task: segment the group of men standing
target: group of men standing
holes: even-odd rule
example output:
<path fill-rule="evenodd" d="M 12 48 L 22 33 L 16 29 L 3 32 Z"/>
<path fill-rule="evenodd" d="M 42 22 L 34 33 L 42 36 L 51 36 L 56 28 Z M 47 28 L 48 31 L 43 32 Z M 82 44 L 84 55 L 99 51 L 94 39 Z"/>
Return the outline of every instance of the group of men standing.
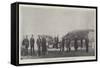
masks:
<path fill-rule="evenodd" d="M 35 53 L 35 48 L 34 43 L 35 45 L 35 40 L 33 36 L 33 34 L 30 39 L 29 41 L 28 36 L 25 37 L 22 42 L 22 48 L 23 46 L 21 53 L 21 55 L 26 56 L 30 55 L 33 56 L 35 54 L 39 56 L 43 55 L 44 57 L 46 55 L 48 51 L 47 50 L 47 43 L 46 45 L 47 42 L 46 37 L 45 37 L 38 35 L 38 37 L 36 41 L 37 46 L 37 50 Z M 68 52 L 71 51 L 71 41 L 73 40 L 69 39 L 62 39 L 60 42 L 59 39 L 60 38 L 56 37 L 54 39 L 54 43 L 52 44 L 53 46 L 53 48 L 59 49 L 59 45 L 60 47 L 60 51 L 62 52 L 66 51 L 64 50 L 66 46 L 66 49 Z M 76 37 L 74 40 L 74 47 L 75 51 L 77 51 L 79 46 L 78 45 L 78 40 Z M 89 40 L 88 39 L 84 39 L 85 41 L 86 52 L 88 52 L 89 42 Z M 80 44 L 82 48 L 83 46 L 83 39 L 80 39 L 81 43 L 82 44 Z M 29 49 L 30 46 L 30 51 Z M 49 44 L 48 45 L 49 47 Z"/>
<path fill-rule="evenodd" d="M 38 56 L 44 55 L 45 56 L 47 52 L 46 39 L 47 38 L 43 37 L 38 36 L 36 43 L 37 43 L 38 51 Z"/>
<path fill-rule="evenodd" d="M 31 36 L 30 40 L 28 39 L 28 36 L 25 37 L 25 38 L 23 39 L 23 41 L 22 41 L 22 49 L 21 49 L 21 54 L 22 56 L 28 56 L 29 54 L 32 56 L 33 56 L 34 54 L 36 54 L 36 52 L 35 52 L 35 47 L 34 44 L 35 44 L 35 39 L 34 38 L 33 35 Z M 40 55 L 46 55 L 47 52 L 47 47 L 46 47 L 46 38 L 45 37 L 40 37 L 39 35 L 36 41 L 36 44 L 37 44 L 37 54 L 39 57 Z M 29 50 L 29 47 L 30 47 L 30 50 Z M 29 45 L 31 45 L 29 46 Z"/>
<path fill-rule="evenodd" d="M 79 47 L 79 45 L 82 49 L 84 44 L 85 49 L 86 47 L 86 52 L 88 52 L 89 48 L 89 39 L 87 38 L 82 39 L 74 38 L 73 40 L 69 39 L 62 39 L 61 46 L 61 51 L 65 51 L 64 48 L 65 50 L 65 46 L 67 51 L 71 51 L 71 46 L 72 48 L 71 44 L 72 46 L 72 40 L 73 42 L 73 46 L 75 51 L 77 51 Z M 80 45 L 79 44 L 78 40 L 79 42 L 80 40 Z M 84 39 L 85 42 L 83 42 Z"/>

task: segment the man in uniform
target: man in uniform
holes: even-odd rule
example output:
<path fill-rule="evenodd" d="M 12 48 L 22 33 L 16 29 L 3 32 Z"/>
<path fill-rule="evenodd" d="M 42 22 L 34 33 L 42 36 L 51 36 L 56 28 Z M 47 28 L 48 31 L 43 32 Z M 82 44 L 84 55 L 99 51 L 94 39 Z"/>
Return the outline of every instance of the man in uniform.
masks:
<path fill-rule="evenodd" d="M 29 44 L 28 36 L 26 34 L 26 38 L 23 40 L 22 45 L 24 45 L 25 49 L 24 52 L 25 50 L 24 55 L 27 56 L 28 56 L 28 52 Z"/>
<path fill-rule="evenodd" d="M 74 40 L 74 46 L 76 52 L 78 48 L 77 39 L 76 37 Z"/>
<path fill-rule="evenodd" d="M 58 47 L 59 39 L 57 35 L 56 40 L 56 47 L 58 50 Z"/>
<path fill-rule="evenodd" d="M 83 39 L 80 39 L 81 45 L 80 43 L 81 47 L 81 51 L 83 47 Z"/>
<path fill-rule="evenodd" d="M 33 34 L 30 39 L 30 43 L 31 51 L 30 49 L 31 53 L 31 57 L 35 52 L 34 49 L 34 45 L 35 41 L 33 37 Z"/>
<path fill-rule="evenodd" d="M 89 46 L 89 39 L 87 37 L 85 40 L 86 50 L 86 52 L 88 52 Z"/>
<path fill-rule="evenodd" d="M 61 43 L 62 43 L 61 47 L 61 51 L 64 52 L 64 51 L 65 39 L 64 40 L 63 38 Z"/>
<path fill-rule="evenodd" d="M 44 55 L 45 56 L 47 52 L 46 41 L 46 40 L 43 36 L 42 38 L 42 55 Z"/>
<path fill-rule="evenodd" d="M 37 42 L 38 52 L 38 56 L 42 55 L 41 54 L 41 39 L 39 35 L 37 40 L 36 44 Z"/>

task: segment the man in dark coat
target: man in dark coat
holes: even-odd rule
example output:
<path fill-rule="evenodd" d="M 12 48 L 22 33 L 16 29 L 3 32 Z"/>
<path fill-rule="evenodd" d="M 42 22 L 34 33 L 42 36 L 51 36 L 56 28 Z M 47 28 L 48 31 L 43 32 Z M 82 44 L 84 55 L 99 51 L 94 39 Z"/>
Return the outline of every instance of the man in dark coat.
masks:
<path fill-rule="evenodd" d="M 89 38 L 85 39 L 86 51 L 87 53 L 89 49 L 89 39 L 87 39 Z"/>
<path fill-rule="evenodd" d="M 33 37 L 33 34 L 30 39 L 30 43 L 31 51 L 30 49 L 31 53 L 31 57 L 35 52 L 34 49 L 34 45 L 35 41 Z"/>
<path fill-rule="evenodd" d="M 54 39 L 53 49 L 54 48 L 56 48 L 56 44 L 57 44 L 56 40 L 56 36 Z"/>
<path fill-rule="evenodd" d="M 36 44 L 37 42 L 38 52 L 38 56 L 42 55 L 41 54 L 41 39 L 39 35 L 37 40 Z"/>
<path fill-rule="evenodd" d="M 25 56 L 28 56 L 28 52 L 29 44 L 28 36 L 25 36 L 27 37 L 23 40 L 22 44 L 25 48 L 25 54 L 24 52 Z"/>
<path fill-rule="evenodd" d="M 56 48 L 58 49 L 59 38 L 57 36 L 56 39 Z"/>
<path fill-rule="evenodd" d="M 61 51 L 64 52 L 64 49 L 65 39 L 62 39 L 61 46 Z"/>
<path fill-rule="evenodd" d="M 81 44 L 80 42 L 81 51 L 83 47 L 83 39 L 80 39 Z"/>
<path fill-rule="evenodd" d="M 77 39 L 76 37 L 74 40 L 74 46 L 76 52 L 78 48 Z"/>
<path fill-rule="evenodd" d="M 25 56 L 25 41 L 24 43 L 25 39 L 23 39 L 21 49 L 21 56 Z"/>
<path fill-rule="evenodd" d="M 46 41 L 46 40 L 43 36 L 42 41 L 42 55 L 44 55 L 45 56 L 47 52 Z"/>

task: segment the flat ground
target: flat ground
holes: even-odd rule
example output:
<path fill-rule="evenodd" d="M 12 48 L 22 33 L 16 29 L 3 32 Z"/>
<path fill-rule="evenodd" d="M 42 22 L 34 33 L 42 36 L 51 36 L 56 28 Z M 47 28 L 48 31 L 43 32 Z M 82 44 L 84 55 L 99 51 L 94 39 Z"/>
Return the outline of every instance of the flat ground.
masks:
<path fill-rule="evenodd" d="M 20 58 L 25 59 L 32 59 L 45 58 L 52 58 L 65 57 L 73 57 L 86 56 L 94 56 L 95 54 L 95 52 L 93 48 L 89 48 L 89 52 L 85 52 L 87 51 L 84 49 L 78 49 L 78 51 L 71 50 L 70 52 L 66 51 L 62 52 L 59 51 L 59 49 L 48 49 L 48 53 L 44 56 L 43 55 L 39 56 L 37 55 L 37 51 L 34 52 L 36 53 L 32 56 L 28 55 L 29 56 L 23 56 Z"/>

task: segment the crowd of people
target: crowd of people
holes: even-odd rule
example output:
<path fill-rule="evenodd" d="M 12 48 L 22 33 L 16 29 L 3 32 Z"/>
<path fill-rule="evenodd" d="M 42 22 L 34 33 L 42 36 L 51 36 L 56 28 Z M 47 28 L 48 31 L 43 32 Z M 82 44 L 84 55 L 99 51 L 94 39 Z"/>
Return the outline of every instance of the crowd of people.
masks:
<path fill-rule="evenodd" d="M 67 39 L 62 38 L 60 41 L 58 37 L 54 37 L 52 40 L 52 43 L 50 44 L 51 41 L 50 40 L 48 41 L 46 37 L 38 35 L 38 37 L 35 41 L 33 34 L 30 39 L 29 39 L 27 35 L 26 36 L 23 40 L 22 43 L 22 44 L 21 48 L 22 46 L 21 51 L 21 55 L 23 56 L 27 56 L 29 55 L 33 56 L 36 52 L 36 55 L 40 56 L 44 55 L 43 56 L 47 55 L 48 51 L 48 47 L 49 45 L 53 45 L 52 49 L 53 48 L 59 49 L 59 51 L 63 53 L 65 50 L 66 47 L 66 51 L 69 52 L 71 51 L 71 45 L 70 45 L 72 40 L 70 39 L 65 38 Z M 78 44 L 78 40 L 80 40 L 80 45 L 82 49 L 83 46 L 83 40 L 85 40 L 86 53 L 87 51 L 88 53 L 89 47 L 89 39 L 88 38 L 84 39 L 79 39 L 75 38 L 74 41 L 74 50 L 77 51 L 79 46 Z M 35 51 L 35 43 L 37 46 L 37 51 Z M 30 50 L 29 52 L 29 48 L 30 46 Z"/>

